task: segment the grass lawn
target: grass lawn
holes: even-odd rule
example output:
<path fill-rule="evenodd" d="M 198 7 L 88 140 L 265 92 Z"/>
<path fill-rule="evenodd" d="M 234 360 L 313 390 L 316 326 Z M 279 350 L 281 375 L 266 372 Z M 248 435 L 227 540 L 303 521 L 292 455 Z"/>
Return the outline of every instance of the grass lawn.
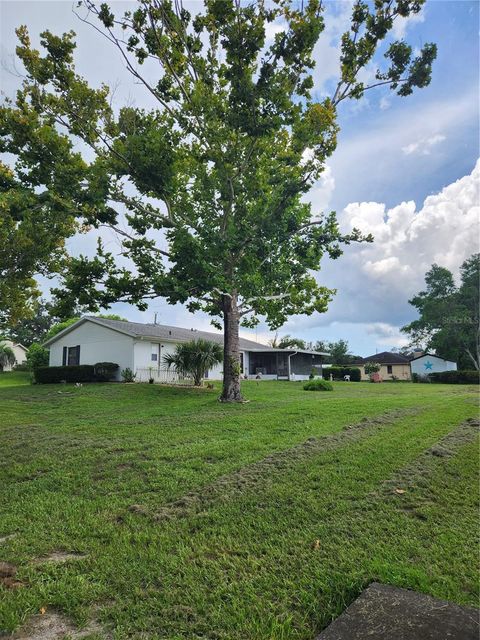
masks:
<path fill-rule="evenodd" d="M 13 631 L 43 608 L 63 615 L 80 629 L 95 618 L 100 626 L 87 637 L 235 640 L 311 640 L 373 580 L 417 590 L 461 604 L 476 605 L 478 601 L 478 443 L 472 418 L 478 417 L 477 388 L 458 385 L 335 383 L 333 392 L 306 392 L 298 382 L 244 382 L 244 393 L 252 402 L 241 406 L 227 406 L 217 403 L 218 390 L 179 389 L 148 385 L 29 386 L 27 375 L 0 373 L 0 560 L 17 566 L 16 585 L 0 585 L 0 630 Z"/>

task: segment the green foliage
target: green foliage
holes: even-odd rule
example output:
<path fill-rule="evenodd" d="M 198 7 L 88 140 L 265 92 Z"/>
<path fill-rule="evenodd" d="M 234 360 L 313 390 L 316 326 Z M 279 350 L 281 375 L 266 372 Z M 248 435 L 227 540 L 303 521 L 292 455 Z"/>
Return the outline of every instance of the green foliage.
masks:
<path fill-rule="evenodd" d="M 131 383 L 135 381 L 136 376 L 131 369 L 127 367 L 121 371 L 121 376 L 124 383 Z"/>
<path fill-rule="evenodd" d="M 115 379 L 119 366 L 117 363 L 107 362 L 99 362 L 94 365 L 95 376 L 97 380 L 106 381 L 110 380 Z"/>
<path fill-rule="evenodd" d="M 43 347 L 39 344 L 33 343 L 29 348 L 26 355 L 26 359 L 28 367 L 31 371 L 35 371 L 38 367 L 47 367 L 49 363 L 49 351 Z"/>
<path fill-rule="evenodd" d="M 0 371 L 7 367 L 13 367 L 16 362 L 16 358 L 13 349 L 4 342 L 0 342 Z"/>
<path fill-rule="evenodd" d="M 428 377 L 431 382 L 438 383 L 461 384 L 480 384 L 480 371 L 476 370 L 458 370 L 454 371 L 449 371 L 429 373 Z"/>
<path fill-rule="evenodd" d="M 64 381 L 68 383 L 85 382 L 97 382 L 93 365 L 69 365 L 67 366 L 56 366 L 52 367 L 44 366 L 39 367 L 34 370 L 34 376 L 35 382 L 40 384 L 55 383 L 59 383 Z"/>
<path fill-rule="evenodd" d="M 59 322 L 55 324 L 50 328 L 45 336 L 45 341 L 50 339 L 79 320 L 80 320 L 80 317 L 73 317 L 66 320 Z"/>
<path fill-rule="evenodd" d="M 271 346 L 275 348 L 279 348 L 283 349 L 294 348 L 305 349 L 306 345 L 305 341 L 299 338 L 295 338 L 287 334 L 278 340 L 277 337 L 270 341 Z"/>
<path fill-rule="evenodd" d="M 325 370 L 326 375 L 332 374 L 332 375 L 335 380 L 343 380 L 345 375 L 349 375 L 352 382 L 359 382 L 361 379 L 361 371 L 358 367 L 338 366 L 332 366 Z"/>
<path fill-rule="evenodd" d="M 223 359 L 223 349 L 216 343 L 202 339 L 198 339 L 177 345 L 174 353 L 167 354 L 163 357 L 163 361 L 168 368 L 173 367 L 181 376 L 193 378 L 195 387 L 201 385 L 206 372 L 217 364 L 221 363 Z M 236 361 L 230 364 L 233 367 L 238 365 L 238 376 L 240 373 L 240 364 Z"/>
<path fill-rule="evenodd" d="M 370 375 L 378 372 L 381 370 L 381 366 L 379 363 L 371 362 L 366 362 L 364 366 L 365 374 Z"/>
<path fill-rule="evenodd" d="M 447 269 L 434 264 L 425 276 L 426 290 L 420 292 L 408 302 L 418 310 L 419 318 L 401 329 L 409 335 L 413 344 L 435 352 L 450 360 L 456 361 L 462 368 L 467 369 L 473 365 L 476 370 L 480 367 L 480 325 L 479 308 L 480 254 L 475 254 L 463 262 L 460 271 L 461 279 L 460 286 L 456 286 L 452 273 Z"/>
<path fill-rule="evenodd" d="M 46 338 L 46 334 L 55 321 L 53 313 L 52 304 L 41 299 L 34 301 L 31 310 L 31 315 L 24 316 L 15 324 L 8 329 L 7 334 L 9 338 L 14 342 L 19 343 L 27 347 L 35 343 L 42 343 Z"/>
<path fill-rule="evenodd" d="M 304 383 L 303 389 L 309 391 L 333 391 L 333 386 L 329 381 L 321 379 L 313 379 L 315 380 L 310 380 Z"/>
<path fill-rule="evenodd" d="M 30 370 L 28 365 L 27 362 L 23 362 L 21 363 L 15 364 L 13 368 L 16 371 L 22 372 L 26 372 Z"/>

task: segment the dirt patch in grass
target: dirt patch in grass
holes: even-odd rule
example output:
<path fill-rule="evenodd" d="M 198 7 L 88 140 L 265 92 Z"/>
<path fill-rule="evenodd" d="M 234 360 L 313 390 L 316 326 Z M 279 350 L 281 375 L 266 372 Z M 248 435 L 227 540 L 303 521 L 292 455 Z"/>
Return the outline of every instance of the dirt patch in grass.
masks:
<path fill-rule="evenodd" d="M 0 537 L 0 544 L 1 544 L 5 543 L 14 538 L 15 538 L 17 534 L 15 533 L 11 533 L 13 534 L 9 534 L 1 536 Z"/>
<path fill-rule="evenodd" d="M 416 508 L 422 506 L 415 495 L 417 489 L 427 487 L 429 477 L 444 460 L 452 457 L 464 446 L 472 442 L 480 431 L 480 421 L 473 418 L 467 420 L 432 446 L 427 449 L 414 461 L 394 474 L 391 478 L 386 481 L 374 495 L 376 497 L 381 496 L 398 500 L 401 508 L 412 516 L 423 520 L 427 519 L 426 515 Z"/>
<path fill-rule="evenodd" d="M 374 418 L 363 418 L 359 423 L 345 426 L 341 432 L 316 438 L 309 438 L 302 443 L 288 449 L 274 453 L 233 473 L 220 477 L 210 484 L 203 487 L 196 491 L 191 491 L 175 501 L 167 504 L 154 512 L 141 505 L 131 505 L 127 511 L 143 516 L 149 517 L 158 522 L 166 521 L 175 518 L 179 518 L 203 511 L 210 505 L 215 502 L 228 500 L 234 495 L 254 488 L 260 483 L 270 482 L 275 477 L 302 461 L 323 452 L 347 445 L 360 439 L 373 430 L 379 429 L 392 424 L 397 420 L 408 415 L 418 413 L 422 409 L 415 408 L 411 409 L 398 409 Z"/>
<path fill-rule="evenodd" d="M 8 589 L 15 589 L 21 587 L 25 585 L 25 583 L 17 579 L 16 580 L 17 567 L 11 563 L 0 561 L 0 585 Z"/>
<path fill-rule="evenodd" d="M 88 555 L 82 553 L 59 551 L 54 551 L 48 555 L 37 558 L 34 562 L 36 564 L 52 563 L 61 564 L 72 561 L 76 561 L 85 559 Z"/>
<path fill-rule="evenodd" d="M 82 629 L 76 628 L 67 618 L 56 612 L 42 614 L 36 615 L 30 618 L 26 625 L 16 633 L 10 636 L 11 640 L 63 640 L 67 638 L 70 640 L 75 640 L 88 637 L 108 638 L 103 629 L 96 623 L 91 623 Z"/>

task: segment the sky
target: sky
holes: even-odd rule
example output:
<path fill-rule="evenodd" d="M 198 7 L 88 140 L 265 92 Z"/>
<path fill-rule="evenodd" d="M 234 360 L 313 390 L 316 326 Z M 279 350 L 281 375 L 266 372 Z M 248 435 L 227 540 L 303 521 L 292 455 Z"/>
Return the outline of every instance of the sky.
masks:
<path fill-rule="evenodd" d="M 407 301 L 423 287 L 424 275 L 433 263 L 450 268 L 457 278 L 460 264 L 479 249 L 479 2 L 467 0 L 429 0 L 420 14 L 397 24 L 394 30 L 394 38 L 405 38 L 416 50 L 432 40 L 439 45 L 431 85 L 404 99 L 385 88 L 370 90 L 362 100 L 342 104 L 339 110 L 339 146 L 329 160 L 323 176 L 308 195 L 315 212 L 335 210 L 343 231 L 356 227 L 375 236 L 374 244 L 348 246 L 338 260 L 324 259 L 317 281 L 338 291 L 327 312 L 310 316 L 294 316 L 278 331 L 313 341 L 347 339 L 352 353 L 363 356 L 405 345 L 408 341 L 399 328 L 415 318 L 415 311 Z M 26 23 L 34 43 L 38 43 L 38 33 L 47 28 L 56 34 L 73 29 L 77 33 L 76 68 L 94 86 L 104 82 L 115 87 L 115 102 L 119 107 L 126 102 L 142 107 L 153 106 L 150 98 L 133 80 L 123 66 L 118 54 L 90 27 L 82 23 L 73 12 L 74 4 L 68 1 L 0 1 L 0 88 L 5 95 L 13 95 L 20 82 L 21 67 L 13 61 L 16 43 L 14 28 Z M 338 73 L 339 37 L 349 24 L 351 2 L 330 1 L 326 3 L 326 28 L 315 50 L 314 94 L 318 99 L 331 94 Z M 152 322 L 155 313 L 160 323 L 213 331 L 209 317 L 201 313 L 193 315 L 180 305 L 172 306 L 158 298 L 145 313 L 125 304 L 114 305 L 111 310 L 133 321 Z M 86 235 L 69 241 L 71 253 L 93 253 L 95 238 Z M 263 322 L 254 330 L 242 329 L 241 334 L 265 343 L 275 335 Z M 116 11 L 125 10 L 129 2 L 110 2 Z M 366 80 L 375 72 L 373 66 L 365 71 Z M 49 282 L 41 281 L 47 296 Z"/>

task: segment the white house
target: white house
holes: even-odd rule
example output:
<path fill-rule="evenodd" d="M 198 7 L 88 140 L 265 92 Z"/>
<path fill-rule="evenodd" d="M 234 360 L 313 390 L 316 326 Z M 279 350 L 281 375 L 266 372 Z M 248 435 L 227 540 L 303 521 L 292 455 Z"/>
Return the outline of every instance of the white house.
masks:
<path fill-rule="evenodd" d="M 442 372 L 452 370 L 457 370 L 457 364 L 434 354 L 427 353 L 412 359 L 410 362 L 411 373 L 421 376 L 427 375 L 431 373 Z"/>
<path fill-rule="evenodd" d="M 8 365 L 4 366 L 3 369 L 0 366 L 0 370 L 7 371 L 11 371 L 15 365 L 22 364 L 26 362 L 26 358 L 27 348 L 19 343 L 15 343 L 9 340 L 5 340 L 0 338 L 0 343 L 5 345 L 11 348 L 16 358 L 16 362 L 14 366 Z"/>
<path fill-rule="evenodd" d="M 50 351 L 49 366 L 88 364 L 93 365 L 99 362 L 111 362 L 119 364 L 118 380 L 122 369 L 130 368 L 135 374 L 138 381 L 144 381 L 151 377 L 157 381 L 168 381 L 173 379 L 174 373 L 166 368 L 163 362 L 163 356 L 174 351 L 177 344 L 200 338 L 223 344 L 223 334 L 156 324 L 146 324 L 114 320 L 90 316 L 82 318 L 45 342 L 44 346 Z M 240 338 L 242 375 L 255 378 L 259 373 L 263 379 L 272 379 L 303 380 L 308 378 L 314 366 L 321 370 L 323 356 L 328 354 L 314 351 L 297 349 L 276 349 L 253 341 Z M 206 377 L 210 379 L 222 379 L 222 364 L 207 372 Z"/>

